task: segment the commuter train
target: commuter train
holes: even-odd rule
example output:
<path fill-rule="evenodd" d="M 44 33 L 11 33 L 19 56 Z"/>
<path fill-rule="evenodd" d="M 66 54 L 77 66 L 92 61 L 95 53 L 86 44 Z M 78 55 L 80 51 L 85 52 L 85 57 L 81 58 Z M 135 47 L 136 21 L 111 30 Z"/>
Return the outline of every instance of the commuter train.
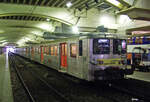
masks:
<path fill-rule="evenodd" d="M 141 45 L 143 46 L 139 45 L 128 45 L 128 51 L 127 58 L 128 64 L 132 65 L 132 67 L 139 70 L 140 71 L 150 71 L 150 48 L 146 45 Z"/>
<path fill-rule="evenodd" d="M 99 34 L 100 35 L 90 36 L 84 36 L 58 40 L 45 43 L 31 45 L 31 46 L 20 48 L 16 48 L 16 49 L 15 53 L 35 61 L 50 67 L 61 72 L 68 74 L 77 78 L 89 81 L 100 80 L 108 80 L 123 79 L 125 75 L 133 74 L 133 71 L 130 65 L 127 66 L 127 56 L 126 58 L 127 51 L 126 40 L 111 35 L 107 35 Z"/>

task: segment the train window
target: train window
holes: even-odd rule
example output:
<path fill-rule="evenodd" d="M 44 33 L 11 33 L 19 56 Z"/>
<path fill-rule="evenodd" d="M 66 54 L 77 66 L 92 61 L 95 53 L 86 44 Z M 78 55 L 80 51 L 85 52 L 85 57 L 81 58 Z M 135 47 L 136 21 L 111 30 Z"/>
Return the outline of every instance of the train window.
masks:
<path fill-rule="evenodd" d="M 44 46 L 44 52 L 46 55 L 46 48 L 48 47 Z"/>
<path fill-rule="evenodd" d="M 127 50 L 127 46 L 125 45 L 127 45 L 126 40 L 122 40 L 121 43 L 121 49 L 122 47 L 121 53 L 124 54 L 125 54 Z"/>
<path fill-rule="evenodd" d="M 49 52 L 49 46 L 47 46 L 46 49 L 46 53 L 48 56 Z"/>
<path fill-rule="evenodd" d="M 118 39 L 114 39 L 113 42 L 113 46 L 114 44 L 113 49 L 113 53 L 116 54 L 121 54 L 122 52 L 122 54 L 126 53 L 126 41 L 124 40 Z"/>
<path fill-rule="evenodd" d="M 55 52 L 54 50 L 54 55 L 57 56 L 58 49 L 57 46 L 54 46 Z"/>
<path fill-rule="evenodd" d="M 64 56 L 65 55 L 64 52 L 64 44 L 62 44 L 61 47 L 61 55 Z"/>
<path fill-rule="evenodd" d="M 32 46 L 31 48 L 31 52 L 33 55 L 34 51 L 34 48 Z"/>
<path fill-rule="evenodd" d="M 71 44 L 70 47 L 70 56 L 72 57 L 76 57 L 77 55 L 77 45 L 75 44 Z"/>
<path fill-rule="evenodd" d="M 49 47 L 52 49 L 50 49 L 51 51 L 51 55 L 54 55 L 54 47 L 53 46 Z"/>
<path fill-rule="evenodd" d="M 83 51 L 82 46 L 82 40 L 79 40 L 79 56 L 82 56 L 82 49 Z"/>
<path fill-rule="evenodd" d="M 109 54 L 110 52 L 110 40 L 108 39 L 93 39 L 93 54 Z"/>

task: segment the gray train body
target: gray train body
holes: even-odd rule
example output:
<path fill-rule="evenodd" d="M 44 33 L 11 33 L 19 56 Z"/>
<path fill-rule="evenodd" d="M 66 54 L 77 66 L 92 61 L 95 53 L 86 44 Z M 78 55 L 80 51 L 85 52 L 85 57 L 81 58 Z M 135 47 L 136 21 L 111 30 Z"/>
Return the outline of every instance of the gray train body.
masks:
<path fill-rule="evenodd" d="M 89 37 L 81 38 L 77 37 L 75 38 L 65 39 L 53 42 L 40 44 L 32 45 L 28 47 L 20 48 L 16 48 L 16 53 L 20 55 L 28 58 L 50 67 L 61 72 L 66 73 L 77 78 L 90 81 L 99 80 L 109 80 L 120 79 L 124 78 L 124 76 L 129 74 L 133 74 L 133 69 L 132 71 L 131 66 L 127 66 L 126 61 L 126 41 L 127 40 L 110 37 Z M 124 52 L 121 51 L 124 51 L 119 49 L 123 47 L 121 47 L 124 42 L 125 45 Z M 115 51 L 115 45 L 120 51 L 120 52 Z M 119 42 L 117 46 L 115 42 Z"/>

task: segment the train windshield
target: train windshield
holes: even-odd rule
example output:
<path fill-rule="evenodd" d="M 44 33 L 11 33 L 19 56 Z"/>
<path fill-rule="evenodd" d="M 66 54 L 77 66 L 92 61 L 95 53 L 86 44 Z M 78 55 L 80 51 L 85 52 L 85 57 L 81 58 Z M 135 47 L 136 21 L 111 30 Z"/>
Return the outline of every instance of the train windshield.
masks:
<path fill-rule="evenodd" d="M 108 39 L 93 39 L 93 54 L 109 54 L 110 52 L 110 40 Z"/>
<path fill-rule="evenodd" d="M 114 44 L 113 49 L 113 53 L 116 54 L 125 54 L 126 52 L 126 40 L 116 39 L 113 40 L 113 46 Z"/>

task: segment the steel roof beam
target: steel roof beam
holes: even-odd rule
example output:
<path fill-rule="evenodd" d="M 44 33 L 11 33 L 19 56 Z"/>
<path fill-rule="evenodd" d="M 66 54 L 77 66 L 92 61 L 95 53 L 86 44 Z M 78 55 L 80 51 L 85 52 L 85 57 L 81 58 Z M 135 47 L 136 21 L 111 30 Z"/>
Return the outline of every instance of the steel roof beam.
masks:
<path fill-rule="evenodd" d="M 73 6 L 77 4 L 83 0 L 75 0 L 77 1 L 73 2 L 73 4 L 71 8 L 73 8 Z"/>
<path fill-rule="evenodd" d="M 33 16 L 29 16 L 29 19 L 27 20 L 31 21 L 32 17 Z"/>
<path fill-rule="evenodd" d="M 26 16 L 25 20 L 28 20 L 29 16 Z"/>
<path fill-rule="evenodd" d="M 6 19 L 9 19 L 9 16 L 7 16 Z"/>
<path fill-rule="evenodd" d="M 31 20 L 34 21 L 35 21 L 35 17 L 33 16 Z"/>
<path fill-rule="evenodd" d="M 65 0 L 61 1 L 57 6 L 58 7 L 62 7 L 63 6 L 64 8 L 64 3 L 68 2 Z"/>
<path fill-rule="evenodd" d="M 25 20 L 26 16 L 25 17 L 24 15 L 22 20 Z"/>
<path fill-rule="evenodd" d="M 58 2 L 61 2 L 58 0 L 54 0 L 56 1 L 52 4 L 52 8 L 54 6 L 55 7 L 56 6 Z"/>
<path fill-rule="evenodd" d="M 14 20 L 15 18 L 15 16 L 11 16 L 13 17 Z"/>
<path fill-rule="evenodd" d="M 38 5 L 39 0 L 36 0 L 35 4 L 33 5 Z"/>
<path fill-rule="evenodd" d="M 39 19 L 37 20 L 41 21 L 43 19 L 39 17 Z"/>
<path fill-rule="evenodd" d="M 7 0 L 3 0 L 3 2 L 7 2 Z"/>
<path fill-rule="evenodd" d="M 55 17 L 51 16 L 44 15 L 40 14 L 32 14 L 32 16 L 34 16 L 44 18 L 50 18 L 52 20 L 66 24 L 71 26 L 72 24 L 68 22 Z M 0 17 L 7 16 L 23 16 L 30 15 L 30 13 L 6 13 L 4 14 L 0 14 Z"/>
<path fill-rule="evenodd" d="M 13 3 L 13 0 L 12 0 L 9 2 Z"/>
<path fill-rule="evenodd" d="M 49 1 L 46 5 L 46 6 L 50 6 L 50 4 L 51 4 L 53 0 L 49 0 Z"/>
<path fill-rule="evenodd" d="M 89 1 L 90 0 L 81 0 L 79 1 L 70 7 L 73 8 L 77 8 L 82 5 Z"/>
<path fill-rule="evenodd" d="M 85 8 L 88 9 L 90 6 L 91 5 L 95 3 L 94 1 L 90 1 L 80 6 L 80 8 L 81 10 Z M 86 6 L 86 5 L 88 5 Z M 88 6 L 88 7 L 87 6 Z"/>
<path fill-rule="evenodd" d="M 118 0 L 120 3 L 127 7 L 131 7 L 132 6 L 123 0 Z"/>
<path fill-rule="evenodd" d="M 21 17 L 20 15 L 19 20 L 22 20 L 22 16 Z"/>
<path fill-rule="evenodd" d="M 89 4 L 89 8 L 86 9 L 89 10 L 95 7 L 97 7 L 103 4 L 104 4 L 103 0 L 100 1 L 102 2 L 97 3 L 93 3 Z M 81 9 L 83 9 L 82 7 Z"/>
<path fill-rule="evenodd" d="M 111 2 L 107 0 L 105 0 L 105 2 L 116 8 L 121 9 L 125 8 L 123 7 L 125 6 L 121 3 L 118 5 L 116 5 Z"/>
<path fill-rule="evenodd" d="M 42 0 L 41 4 L 39 5 L 44 5 L 44 4 L 46 1 L 47 0 Z"/>
<path fill-rule="evenodd" d="M 32 0 L 29 0 L 29 4 L 32 5 Z"/>
<path fill-rule="evenodd" d="M 12 30 L 8 30 L 7 32 L 12 32 L 13 29 L 13 32 L 19 32 L 17 31 L 21 29 L 19 28 L 28 29 L 36 29 L 40 31 L 43 31 L 43 29 L 38 27 L 28 26 L 24 25 L 22 26 L 15 25 L 11 26 L 0 26 L 0 27 L 4 29 L 4 28 L 7 29 L 12 28 Z M 16 28 L 18 29 L 14 31 L 15 28 Z M 26 31 L 27 31 L 27 30 L 26 29 Z"/>
<path fill-rule="evenodd" d="M 16 16 L 16 19 L 19 20 L 20 16 Z"/>
<path fill-rule="evenodd" d="M 19 0 L 17 0 L 18 5 L 19 4 Z"/>
<path fill-rule="evenodd" d="M 23 0 L 23 4 L 25 4 L 26 0 Z"/>
<path fill-rule="evenodd" d="M 35 21 L 40 21 L 40 19 L 41 18 L 37 17 L 36 16 Z"/>

